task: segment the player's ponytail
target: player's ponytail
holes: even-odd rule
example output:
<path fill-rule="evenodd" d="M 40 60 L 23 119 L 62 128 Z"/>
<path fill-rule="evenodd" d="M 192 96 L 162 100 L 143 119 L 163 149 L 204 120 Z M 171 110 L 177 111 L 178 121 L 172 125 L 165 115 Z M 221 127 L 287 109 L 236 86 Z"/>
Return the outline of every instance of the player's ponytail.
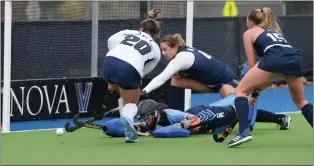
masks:
<path fill-rule="evenodd" d="M 167 35 L 161 38 L 161 43 L 165 43 L 170 47 L 172 48 L 177 47 L 181 49 L 182 48 L 186 47 L 186 46 L 185 42 L 180 34 L 177 34 L 173 35 Z"/>
<path fill-rule="evenodd" d="M 143 32 L 150 34 L 153 38 L 155 37 L 159 37 L 160 33 L 160 26 L 159 22 L 155 20 L 161 14 L 161 10 L 159 9 L 153 9 L 149 11 L 147 15 L 147 19 L 143 20 L 140 25 L 140 28 L 141 26 Z"/>
<path fill-rule="evenodd" d="M 140 28 L 141 26 L 143 32 L 150 34 L 153 38 L 155 37 L 159 37 L 160 33 L 160 26 L 158 22 L 153 19 L 145 19 L 147 20 L 143 20 L 140 25 Z"/>
<path fill-rule="evenodd" d="M 265 7 L 261 9 L 254 9 L 250 11 L 248 16 L 248 20 L 252 21 L 255 25 L 255 26 L 263 28 L 267 28 L 272 30 L 278 33 L 282 33 L 282 32 L 278 23 L 278 19 L 270 8 L 266 7 Z"/>
<path fill-rule="evenodd" d="M 177 39 L 178 43 L 177 41 L 177 46 L 179 46 L 179 48 L 183 48 L 186 47 L 185 41 L 184 40 L 180 34 L 176 34 L 173 36 Z"/>
<path fill-rule="evenodd" d="M 282 33 L 282 32 L 278 23 L 278 19 L 270 8 L 266 7 L 262 8 L 264 14 L 265 19 L 262 23 L 263 26 L 267 28 L 269 28 L 276 32 L 281 33 Z"/>
<path fill-rule="evenodd" d="M 186 47 L 186 46 L 185 42 L 180 34 L 176 34 L 172 35 L 167 35 L 161 38 L 160 42 L 162 43 L 166 43 L 168 46 L 172 48 L 177 47 L 180 49 Z"/>

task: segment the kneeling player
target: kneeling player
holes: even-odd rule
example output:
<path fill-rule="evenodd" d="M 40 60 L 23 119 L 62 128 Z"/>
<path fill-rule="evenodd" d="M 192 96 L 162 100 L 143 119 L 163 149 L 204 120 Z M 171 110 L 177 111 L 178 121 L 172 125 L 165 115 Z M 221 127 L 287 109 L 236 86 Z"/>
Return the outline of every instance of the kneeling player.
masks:
<path fill-rule="evenodd" d="M 200 105 L 192 107 L 185 112 L 179 111 L 181 110 L 168 109 L 167 106 L 156 102 L 153 100 L 142 100 L 139 105 L 138 115 L 135 117 L 138 119 L 145 122 L 145 126 L 136 126 L 137 130 L 141 132 L 146 132 L 142 130 L 147 130 L 151 132 L 155 130 L 158 125 L 163 127 L 171 125 L 174 125 L 190 130 L 192 133 L 197 134 L 205 133 L 211 130 L 214 131 L 221 128 L 226 127 L 236 118 L 236 113 L 233 105 L 225 106 L 216 106 Z M 283 114 L 275 114 L 267 111 L 257 109 L 257 113 L 256 122 L 270 122 L 278 124 L 280 127 L 280 129 L 288 129 L 290 125 L 291 118 Z M 272 116 L 265 116 L 265 111 L 268 115 Z"/>

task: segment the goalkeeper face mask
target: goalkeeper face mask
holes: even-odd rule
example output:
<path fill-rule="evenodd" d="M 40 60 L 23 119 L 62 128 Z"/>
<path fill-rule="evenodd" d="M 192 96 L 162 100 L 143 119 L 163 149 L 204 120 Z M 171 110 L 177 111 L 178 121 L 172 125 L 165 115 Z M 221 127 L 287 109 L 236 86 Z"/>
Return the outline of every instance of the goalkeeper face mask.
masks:
<path fill-rule="evenodd" d="M 148 116 L 145 120 L 146 125 L 148 129 L 152 131 L 155 130 L 158 122 L 158 112 L 157 110 L 155 111 L 149 115 Z"/>
<path fill-rule="evenodd" d="M 139 118 L 140 123 L 141 122 L 145 122 L 145 124 L 149 132 L 152 134 L 152 133 L 156 128 L 158 121 L 158 110 L 156 110 L 154 111 L 149 113 Z"/>
<path fill-rule="evenodd" d="M 158 103 L 153 100 L 148 99 L 140 102 L 138 108 L 138 113 L 136 117 L 139 121 L 144 122 L 146 123 L 146 127 L 151 131 L 155 130 L 158 122 L 159 111 L 163 110 L 168 107 L 167 106 L 161 103 Z"/>

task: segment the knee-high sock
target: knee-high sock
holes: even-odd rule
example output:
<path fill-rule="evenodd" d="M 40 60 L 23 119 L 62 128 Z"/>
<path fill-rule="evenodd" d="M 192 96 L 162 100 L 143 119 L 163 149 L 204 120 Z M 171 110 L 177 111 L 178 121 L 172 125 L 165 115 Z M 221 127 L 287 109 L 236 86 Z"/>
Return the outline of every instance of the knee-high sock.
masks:
<path fill-rule="evenodd" d="M 121 117 L 126 117 L 130 120 L 131 120 L 132 123 L 134 123 L 134 117 L 136 116 L 138 109 L 136 104 L 132 103 L 127 103 L 129 104 L 125 104 L 122 110 L 122 114 Z"/>
<path fill-rule="evenodd" d="M 120 116 L 121 118 L 122 116 L 123 102 L 123 101 L 122 97 L 121 99 L 120 97 L 118 100 L 118 105 Z"/>
<path fill-rule="evenodd" d="M 310 125 L 313 127 L 313 105 L 310 103 L 306 104 L 301 110 L 303 115 Z"/>
<path fill-rule="evenodd" d="M 261 109 L 257 109 L 256 123 L 257 122 L 270 122 L 278 124 L 280 123 L 281 118 L 285 116 L 286 115 L 280 114 L 276 114 L 269 111 L 268 111 Z"/>
<path fill-rule="evenodd" d="M 236 97 L 235 102 L 236 113 L 237 113 L 239 124 L 239 132 L 242 133 L 243 133 L 245 129 L 249 128 L 248 115 L 249 110 L 249 106 L 247 97 Z"/>

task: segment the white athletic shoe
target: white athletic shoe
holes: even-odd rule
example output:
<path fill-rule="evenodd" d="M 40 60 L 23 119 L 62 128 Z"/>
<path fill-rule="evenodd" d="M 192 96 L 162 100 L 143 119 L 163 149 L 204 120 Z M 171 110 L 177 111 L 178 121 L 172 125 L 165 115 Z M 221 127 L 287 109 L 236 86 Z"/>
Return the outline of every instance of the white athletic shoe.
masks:
<path fill-rule="evenodd" d="M 241 145 L 243 143 L 248 142 L 254 139 L 253 138 L 251 135 L 249 127 L 248 129 L 244 130 L 244 132 L 242 133 L 237 133 L 236 137 L 231 140 L 227 145 L 229 146 L 227 147 L 233 147 Z"/>
<path fill-rule="evenodd" d="M 281 124 L 279 124 L 280 130 L 288 130 L 290 128 L 292 119 L 291 117 L 286 115 L 287 116 L 282 117 L 281 122 Z"/>
<path fill-rule="evenodd" d="M 126 139 L 125 140 L 126 143 L 137 143 L 138 141 L 138 136 L 137 132 L 131 122 L 131 120 L 130 120 L 126 117 L 121 117 L 120 120 L 124 128 L 125 132 Z"/>

